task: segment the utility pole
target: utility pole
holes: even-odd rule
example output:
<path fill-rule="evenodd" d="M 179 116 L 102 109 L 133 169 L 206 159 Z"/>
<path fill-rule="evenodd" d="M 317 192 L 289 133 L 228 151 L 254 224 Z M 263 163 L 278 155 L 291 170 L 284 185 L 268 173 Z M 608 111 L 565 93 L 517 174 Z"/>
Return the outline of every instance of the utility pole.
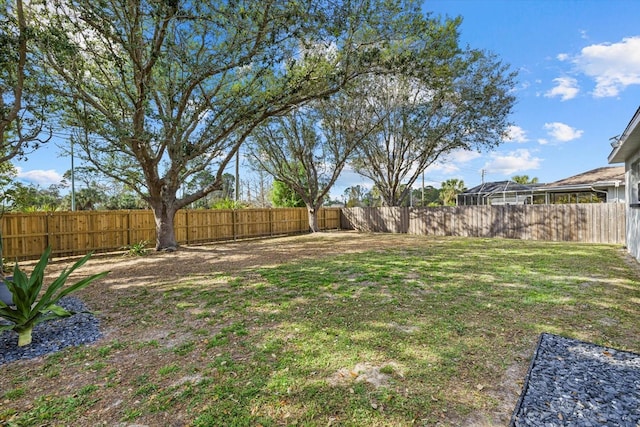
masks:
<path fill-rule="evenodd" d="M 239 166 L 239 159 L 240 161 L 239 152 L 239 147 L 236 152 L 235 183 L 235 198 L 236 202 L 239 202 L 240 198 L 240 187 Z"/>
<path fill-rule="evenodd" d="M 486 171 L 487 170 L 483 169 L 481 171 L 481 183 L 484 184 L 485 182 L 485 177 Z"/>
<path fill-rule="evenodd" d="M 71 211 L 75 211 L 76 210 L 75 197 L 75 182 L 74 159 L 74 145 L 73 136 L 70 137 L 71 171 Z"/>
<path fill-rule="evenodd" d="M 425 174 L 423 170 L 422 177 L 422 182 L 421 201 L 421 207 L 424 207 L 425 205 L 425 192 L 424 194 L 425 188 Z"/>

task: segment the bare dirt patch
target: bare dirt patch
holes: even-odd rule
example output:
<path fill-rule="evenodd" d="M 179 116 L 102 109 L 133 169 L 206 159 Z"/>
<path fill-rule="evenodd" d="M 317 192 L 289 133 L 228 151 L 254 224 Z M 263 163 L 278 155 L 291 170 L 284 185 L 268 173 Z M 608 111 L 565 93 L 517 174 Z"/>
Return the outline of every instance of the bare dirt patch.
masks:
<path fill-rule="evenodd" d="M 352 383 L 364 382 L 368 383 L 377 388 L 388 386 L 392 378 L 389 373 L 384 373 L 383 370 L 386 369 L 394 373 L 397 371 L 398 365 L 394 362 L 390 362 L 380 366 L 374 365 L 368 362 L 361 362 L 356 364 L 353 368 L 341 368 L 327 380 L 330 385 L 348 385 Z"/>

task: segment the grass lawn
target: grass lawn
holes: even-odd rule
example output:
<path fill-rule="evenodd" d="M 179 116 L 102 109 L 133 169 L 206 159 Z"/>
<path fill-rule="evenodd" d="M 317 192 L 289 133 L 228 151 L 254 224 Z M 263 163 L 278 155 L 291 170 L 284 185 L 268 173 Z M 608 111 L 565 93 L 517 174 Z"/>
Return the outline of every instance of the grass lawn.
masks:
<path fill-rule="evenodd" d="M 0 366 L 0 425 L 30 426 L 143 424 L 157 426 L 315 426 L 506 425 L 515 406 L 539 333 L 548 332 L 640 353 L 640 270 L 615 246 L 490 239 L 429 238 L 418 236 L 336 232 L 311 235 L 192 248 L 172 254 L 155 254 L 142 258 L 96 258 L 88 263 L 98 270 L 113 269 L 113 273 L 77 295 L 98 313 L 106 337 L 91 346 L 67 349 L 43 358 Z"/>

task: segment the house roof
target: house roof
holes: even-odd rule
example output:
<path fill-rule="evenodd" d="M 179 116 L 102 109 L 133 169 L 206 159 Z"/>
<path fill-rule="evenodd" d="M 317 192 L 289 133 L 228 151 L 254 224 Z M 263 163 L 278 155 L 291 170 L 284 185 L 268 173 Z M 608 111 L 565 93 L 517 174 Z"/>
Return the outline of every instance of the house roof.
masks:
<path fill-rule="evenodd" d="M 513 181 L 505 181 L 487 182 L 467 190 L 459 194 L 464 195 L 488 195 L 496 193 L 511 192 L 535 192 L 537 193 L 556 190 L 560 191 L 573 190 L 588 190 L 595 187 L 600 188 L 613 186 L 624 185 L 625 181 L 625 166 L 605 166 L 585 172 L 548 184 L 519 184 Z"/>
<path fill-rule="evenodd" d="M 542 190 L 575 188 L 602 187 L 610 186 L 626 182 L 625 181 L 625 166 L 614 166 L 612 167 L 601 167 L 542 186 Z"/>
<path fill-rule="evenodd" d="M 530 191 L 539 186 L 535 184 L 519 184 L 511 180 L 507 181 L 501 181 L 484 183 L 482 184 L 467 190 L 460 194 L 464 195 L 483 194 L 489 194 L 507 192 Z"/>
<path fill-rule="evenodd" d="M 613 150 L 608 157 L 608 163 L 620 163 L 624 162 L 636 152 L 640 149 L 640 108 L 637 109 L 633 117 L 622 134 L 612 143 Z"/>

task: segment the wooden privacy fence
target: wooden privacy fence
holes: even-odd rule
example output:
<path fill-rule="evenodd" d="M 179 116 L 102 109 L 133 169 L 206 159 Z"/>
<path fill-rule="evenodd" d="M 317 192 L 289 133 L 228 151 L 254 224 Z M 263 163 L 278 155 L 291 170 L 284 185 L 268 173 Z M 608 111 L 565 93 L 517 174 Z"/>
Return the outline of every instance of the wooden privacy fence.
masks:
<path fill-rule="evenodd" d="M 125 211 L 94 211 L 15 213 L 5 214 L 1 219 L 4 247 L 3 255 L 7 260 L 39 258 L 44 249 L 50 245 L 54 256 L 62 256 L 82 254 L 92 251 L 99 252 L 115 251 L 143 241 L 154 243 L 156 238 L 155 220 L 151 210 L 129 210 Z M 209 210 L 182 210 L 177 212 L 174 225 L 178 244 L 193 244 L 307 232 L 309 228 L 307 208 L 278 208 L 274 209 Z M 318 214 L 318 224 L 321 229 L 334 229 L 340 227 L 340 208 L 322 208 Z"/>
<path fill-rule="evenodd" d="M 588 204 L 520 205 L 490 206 L 468 206 L 425 208 L 348 208 L 342 210 L 342 228 L 376 232 L 407 233 L 432 236 L 495 237 L 530 240 L 569 241 L 592 243 L 625 244 L 626 236 L 626 205 L 622 203 Z"/>

